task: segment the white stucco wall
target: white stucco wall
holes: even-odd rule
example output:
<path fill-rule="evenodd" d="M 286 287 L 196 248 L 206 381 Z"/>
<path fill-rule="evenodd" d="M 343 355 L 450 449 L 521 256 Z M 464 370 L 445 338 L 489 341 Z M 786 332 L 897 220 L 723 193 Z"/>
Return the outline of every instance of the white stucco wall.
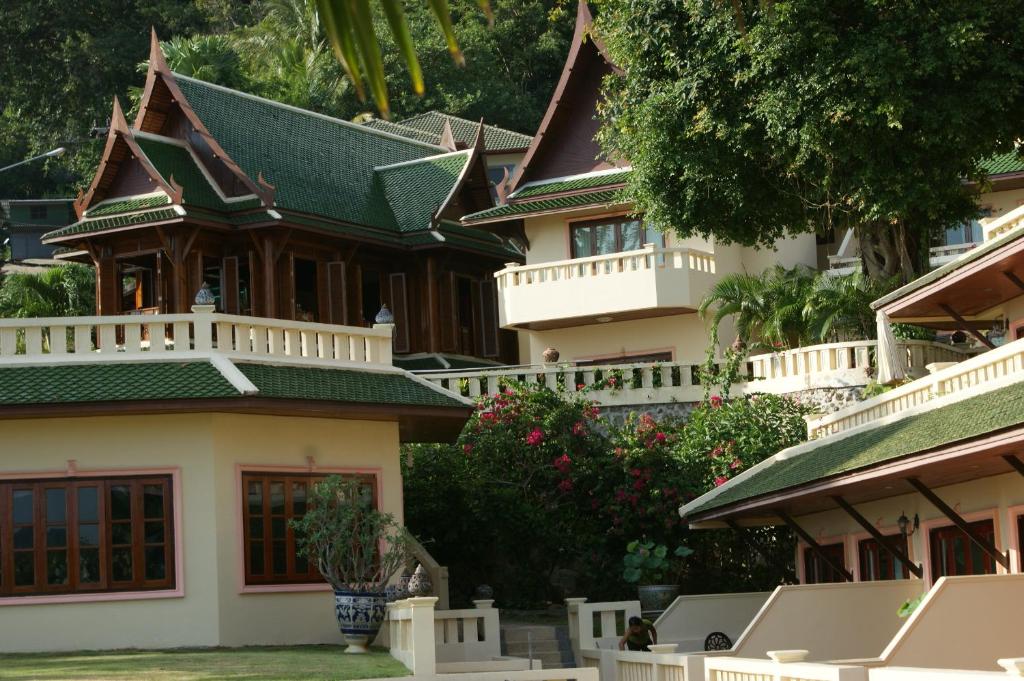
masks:
<path fill-rule="evenodd" d="M 177 540 L 183 554 L 184 571 L 176 577 L 185 590 L 183 597 L 153 598 L 141 593 L 138 600 L 28 604 L 0 598 L 0 652 L 262 644 L 341 643 L 333 613 L 333 596 L 329 590 L 300 593 L 241 593 L 240 521 L 241 503 L 238 466 L 308 470 L 310 456 L 318 469 L 358 468 L 379 474 L 382 508 L 402 520 L 401 481 L 398 454 L 398 426 L 394 423 L 287 417 L 203 414 L 18 420 L 0 420 L 0 474 L 42 474 L 67 471 L 67 459 L 75 459 L 80 477 L 102 468 L 103 472 L 180 467 L 181 533 Z"/>

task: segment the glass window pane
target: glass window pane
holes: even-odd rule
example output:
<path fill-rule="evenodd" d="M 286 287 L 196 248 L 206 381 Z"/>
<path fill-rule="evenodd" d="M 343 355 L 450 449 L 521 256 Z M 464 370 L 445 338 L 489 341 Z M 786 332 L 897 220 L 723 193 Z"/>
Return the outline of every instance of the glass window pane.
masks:
<path fill-rule="evenodd" d="M 263 485 L 259 482 L 250 482 L 248 486 L 248 497 L 249 513 L 252 515 L 261 515 L 263 512 Z"/>
<path fill-rule="evenodd" d="M 34 570 L 34 554 L 31 552 L 16 552 L 14 555 L 14 580 L 15 586 L 30 586 L 35 583 Z"/>
<path fill-rule="evenodd" d="M 273 518 L 271 525 L 271 533 L 273 539 L 284 539 L 286 535 L 286 524 L 284 518 Z"/>
<path fill-rule="evenodd" d="M 596 233 L 596 255 L 616 253 L 616 232 L 615 225 L 610 224 L 608 225 L 599 225 L 595 227 Z"/>
<path fill-rule="evenodd" d="M 96 583 L 100 581 L 100 562 L 98 549 L 81 549 L 79 552 L 79 583 Z"/>
<path fill-rule="evenodd" d="M 662 248 L 665 246 L 665 234 L 650 224 L 646 224 L 645 227 L 645 235 L 644 242 L 653 244 L 657 247 Z"/>
<path fill-rule="evenodd" d="M 162 485 L 146 485 L 144 488 L 144 517 L 148 519 L 159 519 L 164 517 L 164 489 Z"/>
<path fill-rule="evenodd" d="M 112 552 L 112 579 L 115 581 L 131 581 L 133 578 L 133 571 L 132 550 L 129 548 L 115 548 Z"/>
<path fill-rule="evenodd" d="M 98 522 L 98 489 L 94 487 L 84 487 L 78 489 L 78 518 L 79 522 Z"/>
<path fill-rule="evenodd" d="M 306 511 L 306 484 L 299 482 L 292 482 L 293 515 L 298 516 L 304 515 Z"/>
<path fill-rule="evenodd" d="M 14 490 L 12 494 L 13 500 L 13 520 L 15 524 L 33 523 L 33 490 Z"/>
<path fill-rule="evenodd" d="M 111 526 L 112 534 L 112 539 L 111 543 L 115 545 L 130 545 L 132 542 L 132 529 L 130 524 L 126 523 L 118 523 Z"/>
<path fill-rule="evenodd" d="M 99 526 L 96 524 L 79 525 L 78 535 L 79 533 L 79 546 L 99 546 Z"/>
<path fill-rule="evenodd" d="M 588 227 L 577 227 L 572 230 L 573 238 L 573 257 L 585 257 L 592 254 L 591 240 L 592 228 Z"/>
<path fill-rule="evenodd" d="M 110 487 L 111 517 L 114 520 L 127 520 L 131 518 L 131 509 L 130 486 L 118 485 Z"/>
<path fill-rule="evenodd" d="M 272 482 L 270 485 L 270 492 L 271 514 L 285 514 L 285 487 L 283 482 Z"/>
<path fill-rule="evenodd" d="M 250 572 L 254 575 L 264 575 L 264 543 L 261 541 L 254 541 L 250 543 Z"/>
<path fill-rule="evenodd" d="M 67 532 L 65 526 L 52 526 L 47 528 L 46 529 L 46 541 L 47 547 L 54 548 L 64 547 L 67 546 Z"/>
<path fill-rule="evenodd" d="M 255 539 L 259 539 L 263 537 L 263 531 L 264 529 L 263 520 L 259 518 L 250 518 L 249 523 L 249 537 Z"/>
<path fill-rule="evenodd" d="M 161 580 L 166 578 L 166 564 L 165 551 L 163 546 L 147 547 L 145 550 L 145 580 Z"/>
<path fill-rule="evenodd" d="M 164 521 L 146 521 L 144 527 L 144 540 L 146 544 L 164 543 Z"/>
<path fill-rule="evenodd" d="M 46 514 L 47 522 L 52 523 L 59 523 L 66 520 L 66 493 L 64 489 L 48 489 L 45 491 L 46 507 Z"/>
<path fill-rule="evenodd" d="M 33 543 L 34 532 L 32 527 L 19 527 L 14 529 L 13 544 L 14 549 L 29 549 L 33 548 L 34 542 Z"/>
<path fill-rule="evenodd" d="M 640 221 L 633 221 L 624 223 L 620 226 L 622 245 L 622 251 L 639 250 L 642 246 L 642 230 Z"/>
<path fill-rule="evenodd" d="M 272 543 L 272 556 L 273 572 L 276 574 L 287 574 L 286 548 L 286 543 L 282 541 L 276 541 Z"/>
<path fill-rule="evenodd" d="M 68 578 L 67 551 L 49 551 L 47 554 L 47 584 L 52 585 L 60 585 L 67 584 Z"/>
<path fill-rule="evenodd" d="M 305 556 L 301 554 L 297 551 L 294 559 L 295 571 L 298 573 L 303 573 L 308 572 L 309 567 L 308 560 Z"/>

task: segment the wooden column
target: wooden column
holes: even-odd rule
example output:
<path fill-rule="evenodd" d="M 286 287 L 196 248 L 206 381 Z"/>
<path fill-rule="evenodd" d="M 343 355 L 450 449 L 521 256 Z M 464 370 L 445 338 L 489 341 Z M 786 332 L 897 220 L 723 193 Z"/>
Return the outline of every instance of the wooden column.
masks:
<path fill-rule="evenodd" d="M 93 262 L 96 268 L 97 294 L 96 302 L 98 315 L 115 315 L 120 313 L 119 305 L 120 297 L 120 285 L 117 274 L 118 269 L 116 260 L 111 256 L 104 256 Z"/>
<path fill-rule="evenodd" d="M 271 237 L 267 236 L 262 239 L 262 254 L 263 304 L 262 309 L 266 317 L 277 317 L 277 302 L 275 262 L 276 262 L 274 245 Z"/>
<path fill-rule="evenodd" d="M 426 326 L 427 352 L 432 353 L 442 352 L 440 308 L 439 277 L 437 258 L 431 254 L 426 261 L 426 284 L 425 288 L 426 300 Z"/>
<path fill-rule="evenodd" d="M 223 258 L 222 266 L 221 296 L 223 312 L 230 314 L 239 314 L 239 264 L 237 255 Z"/>

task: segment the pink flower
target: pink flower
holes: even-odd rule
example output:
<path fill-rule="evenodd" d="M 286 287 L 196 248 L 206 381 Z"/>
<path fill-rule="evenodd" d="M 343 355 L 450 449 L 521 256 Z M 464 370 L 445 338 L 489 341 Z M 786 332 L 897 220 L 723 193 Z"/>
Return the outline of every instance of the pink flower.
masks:
<path fill-rule="evenodd" d="M 616 447 L 614 451 L 614 455 L 617 457 L 622 457 L 624 453 L 624 451 L 622 447 Z"/>
<path fill-rule="evenodd" d="M 738 469 L 742 467 L 742 462 L 739 458 L 735 458 L 729 465 L 730 469 L 734 470 Z"/>
<path fill-rule="evenodd" d="M 717 458 L 722 455 L 724 449 L 720 446 L 716 446 L 708 455 L 712 458 Z"/>
<path fill-rule="evenodd" d="M 613 377 L 608 379 L 608 385 L 614 388 L 615 387 L 617 386 L 617 379 Z"/>
<path fill-rule="evenodd" d="M 714 483 L 716 487 L 720 486 L 724 484 L 728 481 L 728 478 L 727 478 L 723 476 L 717 476 L 714 481 Z"/>
<path fill-rule="evenodd" d="M 569 469 L 571 465 L 571 458 L 566 454 L 562 455 L 554 460 L 553 465 L 558 471 L 562 473 L 566 473 Z"/>
<path fill-rule="evenodd" d="M 558 488 L 561 492 L 566 493 L 572 491 L 573 487 L 572 481 L 568 479 L 563 479 L 558 483 Z"/>
<path fill-rule="evenodd" d="M 572 431 L 574 435 L 581 436 L 587 433 L 586 427 L 583 423 L 578 421 L 573 426 Z"/>
<path fill-rule="evenodd" d="M 634 468 L 630 470 L 630 475 L 633 477 L 639 477 L 642 475 L 642 471 L 638 468 Z"/>
<path fill-rule="evenodd" d="M 666 436 L 664 432 L 657 432 L 655 436 L 655 440 L 660 443 L 665 441 L 666 440 Z"/>
<path fill-rule="evenodd" d="M 578 390 L 582 390 L 586 388 L 585 384 L 581 383 L 580 383 L 576 385 L 576 389 Z"/>
<path fill-rule="evenodd" d="M 625 491 L 621 488 L 616 490 L 615 495 L 615 499 L 620 502 L 625 500 L 627 496 Z"/>
<path fill-rule="evenodd" d="M 638 491 L 642 491 L 645 486 L 645 482 L 641 479 L 637 479 L 633 484 L 633 489 Z"/>
<path fill-rule="evenodd" d="M 722 399 L 719 395 L 715 395 L 710 397 L 710 403 L 713 408 L 719 408 L 722 404 Z"/>
<path fill-rule="evenodd" d="M 536 428 L 528 434 L 526 438 L 527 445 L 534 446 L 540 445 L 543 441 L 544 437 L 543 433 L 540 428 Z"/>
<path fill-rule="evenodd" d="M 466 455 L 472 454 L 471 453 L 473 449 L 473 445 L 469 443 L 465 444 L 464 443 L 463 450 Z"/>

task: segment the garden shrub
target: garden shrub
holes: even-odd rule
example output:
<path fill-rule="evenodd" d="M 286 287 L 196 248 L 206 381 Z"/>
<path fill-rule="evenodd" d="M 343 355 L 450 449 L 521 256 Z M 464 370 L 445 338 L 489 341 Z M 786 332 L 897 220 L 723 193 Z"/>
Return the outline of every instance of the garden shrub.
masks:
<path fill-rule="evenodd" d="M 465 604 L 478 584 L 490 584 L 503 607 L 527 607 L 577 594 L 600 600 L 634 597 L 635 588 L 622 582 L 621 566 L 628 542 L 641 538 L 658 544 L 691 546 L 696 552 L 687 558 L 681 584 L 685 593 L 764 589 L 793 579 L 793 541 L 788 530 L 689 530 L 678 514 L 679 506 L 770 455 L 805 438 L 804 407 L 792 399 L 768 394 L 726 399 L 743 357 L 730 351 L 724 364 L 702 376 L 708 395 L 685 422 L 658 422 L 648 414 L 631 415 L 619 428 L 606 422 L 584 388 L 577 392 L 554 391 L 534 385 L 507 383 L 499 395 L 482 398 L 456 445 L 419 445 L 407 447 L 404 459 L 406 522 L 415 535 L 426 539 L 432 555 L 449 568 L 453 601 Z"/>

